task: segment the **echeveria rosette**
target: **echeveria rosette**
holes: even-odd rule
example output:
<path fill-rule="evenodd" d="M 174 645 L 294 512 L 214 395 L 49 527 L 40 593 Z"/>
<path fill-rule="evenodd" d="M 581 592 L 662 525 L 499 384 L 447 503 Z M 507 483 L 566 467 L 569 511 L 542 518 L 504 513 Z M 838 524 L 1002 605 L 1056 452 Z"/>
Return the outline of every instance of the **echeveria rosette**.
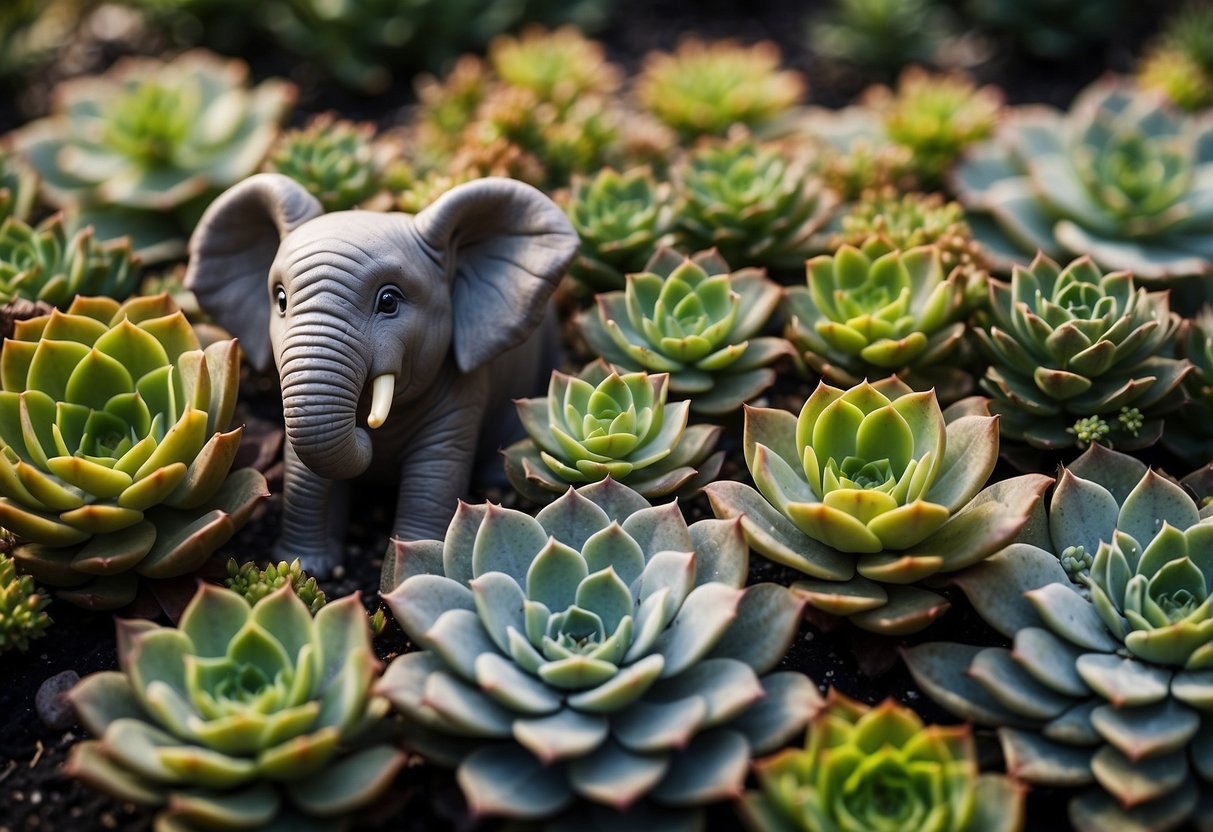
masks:
<path fill-rule="evenodd" d="M 264 170 L 280 173 L 290 177 L 302 185 L 319 200 L 326 211 L 349 210 L 369 200 L 381 191 L 383 175 L 380 154 L 374 143 L 375 126 L 370 123 L 359 124 L 339 119 L 331 112 L 313 117 L 303 128 L 287 131 L 281 135 L 266 160 Z"/>
<path fill-rule="evenodd" d="M 8 302 L 20 298 L 47 303 L 65 309 L 77 295 L 102 295 L 119 300 L 125 300 L 137 286 L 139 274 L 138 261 L 132 254 L 129 240 L 125 238 L 104 242 L 97 240 L 90 226 L 69 234 L 61 214 L 55 214 L 37 226 L 32 226 L 14 216 L 5 219 L 0 226 L 0 302 Z"/>
<path fill-rule="evenodd" d="M 692 494 L 716 477 L 723 462 L 723 451 L 712 453 L 722 429 L 714 425 L 687 425 L 690 403 L 686 401 L 667 403 L 669 380 L 668 374 L 617 373 L 600 360 L 587 365 L 576 377 L 553 370 L 547 397 L 515 400 L 519 415 L 529 438 L 515 443 L 503 452 L 509 481 L 522 494 L 535 502 L 546 503 L 563 493 L 571 486 L 612 478 L 648 497 Z"/>
<path fill-rule="evenodd" d="M 1010 283 L 989 281 L 989 326 L 974 330 L 992 361 L 980 385 L 994 397 L 990 410 L 1002 416 L 1002 436 L 1040 449 L 1057 450 L 1086 444 L 1079 422 L 1100 421 L 1103 439 L 1122 449 L 1137 449 L 1153 444 L 1163 431 L 1160 417 L 1183 401 L 1181 384 L 1192 367 L 1187 361 L 1166 357 L 1181 325 L 1179 317 L 1170 311 L 1168 291 L 1146 291 L 1126 272 L 1105 273 L 1088 258 L 1080 258 L 1063 267 L 1040 254 L 1026 267 L 1016 266 Z"/>
<path fill-rule="evenodd" d="M 14 337 L 5 340 L 0 362 L 0 524 L 26 543 L 13 552 L 22 569 L 46 585 L 61 587 L 60 597 L 95 608 L 115 608 L 134 598 L 138 576 L 159 579 L 192 573 L 248 519 L 257 501 L 267 494 L 264 476 L 250 468 L 231 471 L 243 428 L 228 429 L 235 406 L 239 373 L 238 347 L 234 339 L 216 341 L 203 349 L 193 329 L 167 295 L 138 297 L 123 303 L 105 297 L 77 297 L 65 313 L 60 311 L 16 323 Z"/>
<path fill-rule="evenodd" d="M 609 479 L 568 492 L 533 517 L 494 505 L 460 505 L 443 541 L 399 542 L 385 566 L 384 583 L 398 586 L 384 598 L 419 651 L 396 658 L 378 687 L 404 716 L 405 742 L 432 761 L 453 766 L 473 814 L 535 819 L 559 815 L 580 799 L 594 811 L 577 810 L 575 818 L 625 822 L 661 806 L 686 818 L 704 804 L 740 795 L 751 755 L 772 751 L 801 729 L 820 698 L 814 684 L 799 673 L 771 673 L 797 631 L 803 602 L 786 589 L 769 583 L 745 587 L 748 549 L 737 521 L 704 520 L 688 525 L 676 503 L 653 507 L 635 492 Z"/>
<path fill-rule="evenodd" d="M 960 717 L 998 728 L 1009 772 L 1026 781 L 1051 786 L 1095 786 L 1070 801 L 1070 819 L 1081 832 L 1172 829 L 1191 819 L 1200 829 L 1213 820 L 1207 801 L 1197 802 L 1213 781 L 1213 624 L 1208 587 L 1213 521 L 1181 487 L 1129 457 L 1094 444 L 1058 478 L 1047 524 L 956 580 L 980 615 L 1013 643 L 1012 649 L 932 642 L 906 651 L 906 661 L 923 691 Z"/>
<path fill-rule="evenodd" d="M 669 248 L 659 248 L 640 272 L 627 275 L 625 291 L 597 295 L 597 309 L 582 313 L 578 324 L 591 349 L 620 370 L 640 370 L 668 374 L 670 393 L 688 399 L 693 413 L 717 416 L 732 412 L 770 386 L 776 378 L 770 363 L 792 352 L 784 338 L 757 336 L 780 303 L 781 289 L 755 267 L 731 272 L 726 261 L 713 249 L 687 257 Z"/>
<path fill-rule="evenodd" d="M 366 614 L 356 593 L 327 605 L 313 616 L 286 586 L 250 605 L 236 592 L 202 583 L 175 629 L 136 619 L 118 619 L 118 669 L 86 676 L 68 695 L 84 726 L 94 738 L 74 745 L 65 767 L 69 774 L 121 800 L 159 809 L 155 828 L 168 830 L 225 829 L 343 829 L 347 815 L 371 802 L 390 785 L 406 755 L 384 738 L 383 721 L 391 706 L 370 690 L 381 666 L 372 649 Z"/>
<path fill-rule="evenodd" d="M 959 268 L 945 273 L 940 252 L 934 245 L 903 250 L 892 249 L 883 238 L 871 238 L 860 247 L 843 244 L 835 254 L 815 256 L 806 263 L 807 285 L 786 288 L 787 337 L 813 372 L 829 383 L 851 387 L 868 378 L 882 378 L 894 372 L 916 390 L 935 388 L 945 400 L 956 400 L 969 391 L 973 381 L 950 360 L 964 335 L 965 277 Z"/>
<path fill-rule="evenodd" d="M 73 227 L 92 225 L 103 240 L 128 235 L 145 262 L 168 260 L 185 254 L 185 241 L 207 200 L 258 169 L 278 133 L 278 123 L 294 103 L 294 87 L 274 78 L 250 88 L 247 65 L 196 49 L 168 61 L 128 57 L 103 75 L 70 80 L 57 85 L 53 113 L 12 133 L 14 151 L 40 176 L 43 199 L 66 212 Z"/>
<path fill-rule="evenodd" d="M 1018 832 L 1024 825 L 1024 789 L 1004 775 L 980 773 L 976 746 L 970 726 L 925 725 L 917 713 L 889 698 L 873 708 L 830 689 L 823 706 L 811 720 L 804 748 L 788 749 L 753 764 L 760 790 L 747 792 L 739 806 L 744 823 L 755 832 L 905 832 L 930 829 L 934 832 Z"/>
<path fill-rule="evenodd" d="M 970 224 L 989 254 L 1003 270 L 1038 251 L 1054 259 L 1088 254 L 1103 268 L 1133 271 L 1140 280 L 1158 280 L 1207 273 L 1213 265 L 1213 116 L 1193 117 L 1178 111 L 1162 94 L 1115 81 L 1102 81 L 1082 92 L 1065 115 L 1039 106 L 1012 112 L 996 139 L 975 148 L 954 171 L 953 187 L 970 213 Z"/>
<path fill-rule="evenodd" d="M 998 458 L 998 420 L 985 411 L 983 399 L 965 399 L 942 412 L 933 391 L 915 392 L 895 377 L 842 390 L 821 382 L 797 416 L 781 410 L 747 407 L 743 445 L 746 462 L 758 490 L 737 482 L 714 482 L 705 488 L 717 517 L 740 518 L 749 543 L 758 553 L 810 576 L 794 586 L 817 609 L 848 618 L 859 627 L 884 635 L 918 632 L 949 608 L 942 596 L 913 584 L 940 573 L 953 573 L 974 565 L 1008 544 L 1027 521 L 1052 478 L 1032 474 L 1001 481 L 982 490 Z"/>

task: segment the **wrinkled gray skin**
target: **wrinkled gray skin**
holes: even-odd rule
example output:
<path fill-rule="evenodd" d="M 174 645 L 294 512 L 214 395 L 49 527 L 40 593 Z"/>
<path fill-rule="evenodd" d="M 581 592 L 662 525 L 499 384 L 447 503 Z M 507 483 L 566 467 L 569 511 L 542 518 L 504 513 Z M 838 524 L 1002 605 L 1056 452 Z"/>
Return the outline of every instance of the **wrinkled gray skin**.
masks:
<path fill-rule="evenodd" d="M 442 538 L 458 500 L 468 488 L 479 445 L 496 454 L 501 426 L 513 415 L 510 399 L 544 389 L 550 364 L 540 326 L 549 297 L 578 247 L 578 238 L 561 210 L 537 189 L 509 179 L 489 178 L 457 186 L 417 215 L 348 210 L 324 215 L 320 204 L 295 181 L 278 174 L 258 174 L 229 189 L 207 209 L 192 239 L 186 282 L 205 311 L 238 338 L 250 363 L 264 370 L 272 357 L 280 374 L 286 434 L 283 520 L 275 559 L 301 558 L 308 571 L 325 576 L 341 561 L 347 515 L 343 481 L 365 474 L 400 484 L 394 535 L 403 539 Z M 367 427 L 375 378 L 393 378 L 390 412 L 377 430 Z"/>

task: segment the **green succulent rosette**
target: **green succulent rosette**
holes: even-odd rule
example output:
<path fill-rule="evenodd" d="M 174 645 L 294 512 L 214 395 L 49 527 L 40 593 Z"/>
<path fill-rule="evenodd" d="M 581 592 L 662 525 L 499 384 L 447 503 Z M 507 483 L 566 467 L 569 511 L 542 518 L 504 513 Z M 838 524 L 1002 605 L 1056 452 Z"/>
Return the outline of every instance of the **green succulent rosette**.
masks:
<path fill-rule="evenodd" d="M 793 748 L 755 762 L 753 769 L 761 789 L 747 792 L 739 805 L 742 820 L 752 832 L 850 832 L 928 830 L 935 832 L 1017 832 L 1024 827 L 1024 789 L 1006 776 L 980 773 L 976 746 L 970 726 L 926 726 L 914 711 L 889 698 L 873 708 L 830 689 L 822 707 L 811 720 L 804 748 Z"/>
<path fill-rule="evenodd" d="M 1002 270 L 1038 251 L 1055 260 L 1089 254 L 1103 269 L 1130 270 L 1141 280 L 1154 281 L 1209 272 L 1213 259 L 1213 118 L 1190 116 L 1179 111 L 1162 94 L 1114 81 L 1101 81 L 1083 91 L 1065 114 L 1038 107 L 1021 109 L 1010 115 L 995 141 L 978 146 L 955 170 L 952 185 L 969 211 L 975 235 Z"/>
<path fill-rule="evenodd" d="M 247 65 L 195 49 L 168 61 L 128 57 L 103 75 L 70 80 L 58 85 L 53 113 L 12 133 L 14 151 L 39 175 L 43 199 L 66 212 L 72 228 L 92 225 L 100 239 L 130 236 L 136 251 L 145 262 L 158 262 L 185 255 L 185 241 L 209 199 L 259 168 L 278 132 L 278 123 L 294 103 L 294 88 L 285 81 L 270 79 L 250 89 Z"/>
<path fill-rule="evenodd" d="M 489 43 L 488 59 L 498 78 L 507 85 L 532 91 L 541 100 L 568 107 L 579 97 L 592 94 L 609 95 L 617 91 L 621 83 L 621 69 L 608 61 L 603 44 L 587 38 L 576 26 L 566 25 L 550 31 L 542 26 L 530 25 L 519 36 L 499 35 Z"/>
<path fill-rule="evenodd" d="M 860 247 L 842 245 L 835 254 L 815 256 L 806 263 L 807 285 L 785 289 L 788 323 L 784 332 L 810 370 L 827 382 L 851 387 L 868 378 L 881 378 L 895 372 L 914 389 L 936 388 L 945 400 L 957 400 L 973 385 L 967 373 L 955 367 L 954 355 L 964 335 L 965 283 L 961 270 L 945 272 L 940 250 L 932 245 L 903 250 L 892 249 L 883 238 L 871 238 Z"/>
<path fill-rule="evenodd" d="M 658 184 L 648 167 L 633 168 L 620 173 L 608 167 L 591 177 L 574 176 L 565 209 L 581 240 L 579 253 L 569 267 L 569 274 L 585 289 L 594 292 L 621 289 L 625 287 L 625 275 L 642 270 L 654 250 L 669 241 L 673 225 L 673 204 L 669 184 Z"/>
<path fill-rule="evenodd" d="M 14 337 L 5 340 L 0 363 L 0 524 L 25 542 L 13 552 L 21 569 L 74 603 L 97 608 L 120 607 L 134 597 L 139 576 L 152 579 L 176 577 L 193 572 L 249 518 L 257 501 L 267 494 L 264 476 L 250 468 L 231 471 L 243 428 L 227 430 L 235 407 L 239 370 L 238 348 L 234 339 L 217 341 L 203 350 L 193 329 L 166 295 L 135 298 L 121 305 L 114 299 L 77 297 L 67 309 L 16 323 Z"/>
<path fill-rule="evenodd" d="M 986 413 L 983 399 L 966 399 L 942 412 L 933 391 L 915 392 L 895 377 L 842 390 L 821 382 L 797 416 L 781 410 L 747 407 L 743 443 L 745 458 L 757 490 L 739 482 L 714 482 L 705 488 L 717 518 L 740 518 L 750 547 L 769 558 L 810 576 L 794 586 L 811 605 L 876 633 L 900 635 L 921 630 L 950 606 L 943 597 L 913 584 L 940 573 L 955 573 L 977 563 L 1007 545 L 1028 520 L 1052 478 L 1032 474 L 1005 480 L 983 489 L 998 459 L 998 419 Z"/>
<path fill-rule="evenodd" d="M 577 377 L 553 370 L 547 397 L 515 400 L 519 416 L 529 438 L 518 441 L 504 451 L 507 477 L 518 492 L 535 502 L 548 503 L 572 486 L 612 478 L 648 497 L 692 494 L 716 477 L 723 461 L 723 451 L 712 453 L 722 429 L 712 425 L 687 425 L 691 403 L 684 401 L 667 404 L 670 377 L 666 374 L 617 373 L 600 360 L 587 365 Z"/>
<path fill-rule="evenodd" d="M 583 313 L 577 321 L 590 348 L 616 368 L 669 374 L 669 392 L 689 399 L 692 412 L 713 416 L 728 414 L 767 389 L 776 379 L 770 363 L 792 352 L 784 338 L 757 336 L 780 303 L 781 291 L 760 269 L 750 268 L 731 272 L 728 263 L 712 249 L 687 257 L 663 246 L 650 259 L 641 272 L 627 275 L 625 291 L 597 295 L 597 309 Z"/>
<path fill-rule="evenodd" d="M 327 212 L 352 209 L 381 192 L 382 172 L 374 143 L 375 126 L 369 123 L 359 124 L 337 118 L 331 112 L 313 117 L 303 128 L 284 132 L 270 153 L 263 170 L 284 174 L 298 182 L 317 198 Z"/>
<path fill-rule="evenodd" d="M 102 295 L 119 300 L 125 300 L 138 285 L 139 261 L 132 254 L 129 240 L 125 238 L 106 242 L 97 240 L 90 226 L 69 235 L 62 214 L 56 214 L 35 227 L 11 215 L 0 224 L 0 302 L 8 303 L 19 298 L 43 302 L 64 309 L 79 295 Z"/>
<path fill-rule="evenodd" d="M 249 829 L 347 829 L 346 816 L 377 798 L 391 783 L 406 757 L 385 738 L 382 721 L 390 705 L 370 689 L 381 665 L 373 652 L 366 614 L 356 593 L 328 605 L 314 616 L 287 586 L 251 605 L 231 590 L 202 583 L 175 629 L 136 619 L 118 619 L 118 670 L 95 673 L 82 680 L 68 696 L 92 739 L 73 745 L 66 766 L 68 774 L 123 801 L 158 809 L 157 830 Z"/>
<path fill-rule="evenodd" d="M 0 655 L 11 650 L 26 652 L 31 641 L 43 637 L 52 621 L 45 610 L 51 600 L 36 587 L 33 578 L 27 575 L 17 576 L 14 561 L 8 554 L 0 553 Z"/>
<path fill-rule="evenodd" d="M 922 690 L 960 718 L 997 727 L 1008 769 L 1030 784 L 1083 788 L 1069 803 L 1069 819 L 1080 832 L 1122 832 L 1145 829 L 1173 829 L 1189 822 L 1198 829 L 1213 823 L 1213 810 L 1206 798 L 1213 777 L 1213 605 L 1209 590 L 1213 522 L 1183 488 L 1129 457 L 1094 444 L 1060 475 L 1050 506 L 1047 533 L 1043 526 L 956 580 L 979 614 L 1012 643 L 1011 649 L 935 642 L 905 650 L 907 664 Z"/>
<path fill-rule="evenodd" d="M 1161 416 L 1183 401 L 1180 386 L 1192 365 L 1163 355 L 1173 347 L 1181 319 L 1169 310 L 1169 293 L 1139 287 L 1128 272 L 1105 273 L 1088 258 L 1079 258 L 1063 268 L 1039 254 L 1028 267 L 1015 267 L 1010 284 L 992 280 L 989 284 L 989 326 L 975 331 L 992 362 L 980 385 L 995 398 L 990 409 L 1001 416 L 1002 436 L 1040 449 L 1057 450 L 1103 440 L 1125 450 L 1153 445 L 1162 432 Z M 1083 436 L 1084 424 L 1099 432 Z"/>
<path fill-rule="evenodd" d="M 539 820 L 567 813 L 568 828 L 616 828 L 621 823 L 665 829 L 699 828 L 701 805 L 740 794 L 751 754 L 772 751 L 800 730 L 820 699 L 815 684 L 799 673 L 772 673 L 798 628 L 802 604 L 789 590 L 769 583 L 745 587 L 748 551 L 737 521 L 702 520 L 688 526 L 676 503 L 653 507 L 635 492 L 610 479 L 568 492 L 533 517 L 497 505 L 460 505 L 443 541 L 399 542 L 385 564 L 386 602 L 419 651 L 394 659 L 378 688 L 405 717 L 405 742 L 433 762 L 457 767 L 457 779 L 474 814 Z"/>

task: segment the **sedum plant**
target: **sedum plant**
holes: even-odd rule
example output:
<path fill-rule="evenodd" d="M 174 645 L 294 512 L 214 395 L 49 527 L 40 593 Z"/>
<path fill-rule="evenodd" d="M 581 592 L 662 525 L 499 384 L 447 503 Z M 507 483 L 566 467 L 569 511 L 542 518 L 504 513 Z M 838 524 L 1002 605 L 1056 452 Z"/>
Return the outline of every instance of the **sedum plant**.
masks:
<path fill-rule="evenodd" d="M 669 248 L 659 248 L 640 273 L 627 275 L 625 291 L 597 295 L 597 309 L 582 314 L 578 323 L 590 348 L 616 367 L 669 374 L 669 390 L 677 396 L 689 398 L 692 412 L 715 416 L 728 414 L 772 385 L 776 374 L 768 365 L 791 350 L 782 338 L 757 336 L 778 305 L 782 292 L 761 270 L 752 268 L 731 272 L 726 261 L 711 249 L 688 258 Z"/>
<path fill-rule="evenodd" d="M 942 413 L 933 391 L 915 392 L 895 377 L 842 390 L 821 382 L 797 415 L 774 409 L 746 408 L 743 454 L 757 490 L 739 482 L 714 482 L 705 488 L 717 518 L 740 518 L 748 541 L 758 553 L 810 576 L 793 586 L 817 609 L 848 618 L 858 626 L 877 633 L 897 635 L 920 631 L 949 607 L 941 595 L 912 585 L 938 573 L 953 573 L 977 563 L 1007 545 L 1028 520 L 1051 478 L 1031 474 L 1005 480 L 983 489 L 998 459 L 998 420 L 985 412 L 982 400 L 965 400 Z"/>
<path fill-rule="evenodd" d="M 553 371 L 547 397 L 515 400 L 519 416 L 529 438 L 518 441 L 504 451 L 507 475 L 513 487 L 530 500 L 545 503 L 564 493 L 571 486 L 613 478 L 647 497 L 693 494 L 716 477 L 723 461 L 723 452 L 712 453 L 722 428 L 708 425 L 687 425 L 691 403 L 684 401 L 667 404 L 669 374 L 619 373 L 597 360 L 575 376 Z"/>
<path fill-rule="evenodd" d="M 202 583 L 174 629 L 135 619 L 118 621 L 118 670 L 92 674 L 79 683 L 68 696 L 92 738 L 72 747 L 66 766 L 71 775 L 119 799 L 158 809 L 155 828 L 169 830 L 232 829 L 340 829 L 345 816 L 375 799 L 391 784 L 406 755 L 385 740 L 381 722 L 390 706 L 370 689 L 380 666 L 373 651 L 366 616 L 357 594 L 338 600 L 313 615 L 287 586 L 250 605 L 238 593 Z"/>
<path fill-rule="evenodd" d="M 1132 458 L 1094 444 L 1060 475 L 1049 508 L 1049 527 L 1008 548 L 957 581 L 981 617 L 1014 643 L 1012 649 L 931 642 L 904 652 L 910 669 L 923 691 L 960 717 L 997 727 L 1009 770 L 1029 783 L 1086 788 L 1068 804 L 1070 820 L 1080 832 L 1176 828 L 1190 820 L 1199 828 L 1213 820 L 1207 802 L 1197 802 L 1213 781 L 1208 761 L 1213 748 L 1207 726 L 1213 694 L 1209 588 L 1213 575 L 1207 555 L 1213 524 L 1184 489 Z"/>
<path fill-rule="evenodd" d="M 635 95 L 641 107 L 678 132 L 685 141 L 704 135 L 723 135 L 737 124 L 756 130 L 788 113 L 806 92 L 806 83 L 799 73 L 779 69 L 781 55 L 775 42 L 764 41 L 746 47 L 730 39 L 708 43 L 695 38 L 683 39 L 674 52 L 650 52 L 635 83 Z"/>
<path fill-rule="evenodd" d="M 288 584 L 294 593 L 313 614 L 326 604 L 327 599 L 324 591 L 320 589 L 315 578 L 303 571 L 299 558 L 291 562 L 282 561 L 276 564 L 271 563 L 263 570 L 254 562 L 239 563 L 233 558 L 228 560 L 226 567 L 227 576 L 224 580 L 224 585 L 244 598 L 250 605 L 254 605 L 263 598 Z"/>
<path fill-rule="evenodd" d="M 18 322 L 0 355 L 0 524 L 26 542 L 13 553 L 22 569 L 42 583 L 62 588 L 59 595 L 75 603 L 96 608 L 117 608 L 134 598 L 138 578 L 170 578 L 193 572 L 248 519 L 257 501 L 266 494 L 265 479 L 253 469 L 230 471 L 243 429 L 227 430 L 234 411 L 238 380 L 238 348 L 234 339 L 217 341 L 202 349 L 194 330 L 166 295 L 135 298 L 123 304 L 108 298 L 76 298 L 68 309 Z"/>
<path fill-rule="evenodd" d="M 1129 272 L 1104 273 L 1088 257 L 1081 258 L 1062 268 L 1041 254 L 1027 267 L 1016 266 L 1010 283 L 989 282 L 990 326 L 975 331 L 993 362 L 980 383 L 994 398 L 991 410 L 1000 415 L 1003 436 L 1041 449 L 1056 450 L 1098 441 L 1133 450 L 1153 444 L 1163 431 L 1159 415 L 1177 405 L 1178 389 L 1192 366 L 1185 361 L 1164 357 L 1176 338 L 1181 319 L 1169 310 L 1169 293 L 1137 286 Z"/>
<path fill-rule="evenodd" d="M 378 688 L 405 717 L 406 742 L 431 761 L 453 766 L 473 814 L 535 819 L 557 816 L 579 799 L 590 807 L 573 810 L 569 828 L 638 822 L 647 828 L 694 828 L 701 805 L 741 793 L 751 754 L 773 750 L 800 730 L 820 699 L 815 684 L 796 672 L 771 673 L 798 629 L 802 604 L 786 589 L 769 583 L 745 587 L 747 550 L 737 521 L 702 520 L 688 526 L 675 503 L 653 508 L 635 492 L 610 479 L 566 493 L 534 517 L 494 505 L 460 505 L 443 541 L 398 542 L 385 564 L 386 602 L 419 651 L 394 659 Z"/>
<path fill-rule="evenodd" d="M 873 708 L 830 689 L 822 708 L 811 719 L 804 748 L 787 749 L 753 764 L 760 790 L 747 792 L 739 806 L 744 823 L 754 832 L 830 832 L 931 829 L 935 832 L 1017 832 L 1024 827 L 1024 789 L 1005 776 L 980 773 L 976 746 L 970 726 L 926 726 L 915 712 L 890 698 Z"/>
<path fill-rule="evenodd" d="M 937 387 L 944 398 L 952 401 L 967 393 L 972 381 L 951 359 L 964 335 L 965 282 L 962 270 L 945 271 L 940 250 L 932 245 L 903 250 L 891 249 L 886 240 L 875 236 L 858 248 L 844 244 L 835 254 L 817 256 L 806 262 L 807 285 L 786 288 L 787 336 L 812 371 L 829 383 L 852 387 L 867 378 L 879 378 L 895 372 L 914 389 Z"/>
<path fill-rule="evenodd" d="M 64 309 L 79 295 L 102 295 L 119 300 L 125 300 L 139 284 L 138 259 L 132 255 L 130 243 L 126 238 L 105 242 L 97 241 L 91 226 L 70 234 L 66 228 L 62 214 L 56 214 L 35 227 L 13 216 L 0 223 L 0 301 L 7 303 L 19 298 L 46 303 Z"/>
<path fill-rule="evenodd" d="M 1066 114 L 1043 108 L 1022 109 L 1011 114 L 996 140 L 979 146 L 954 171 L 953 185 L 968 210 L 979 241 L 1006 266 L 1039 250 L 1052 259 L 1089 254 L 1102 268 L 1130 270 L 1146 282 L 1208 272 L 1213 255 L 1208 243 L 1213 227 L 1213 122 L 1194 118 L 1175 109 L 1163 96 L 1115 80 L 1098 82 L 1079 94 Z"/>
<path fill-rule="evenodd" d="M 92 224 L 102 240 L 129 234 L 137 251 L 146 262 L 170 260 L 185 253 L 185 240 L 206 203 L 224 189 L 257 170 L 277 135 L 278 124 L 293 104 L 294 88 L 285 82 L 272 79 L 250 88 L 247 65 L 202 51 L 189 51 L 168 62 L 144 58 L 126 58 L 104 75 L 71 80 L 58 85 L 54 113 L 13 133 L 14 150 L 39 174 L 43 199 L 68 212 L 69 224 L 78 227 Z"/>
<path fill-rule="evenodd" d="M 0 655 L 11 650 L 26 652 L 31 641 L 43 637 L 47 628 L 53 623 L 45 610 L 51 600 L 35 586 L 34 579 L 27 575 L 17 576 L 15 562 L 8 554 L 0 553 Z"/>
<path fill-rule="evenodd" d="M 312 117 L 304 128 L 287 131 L 278 140 L 265 163 L 263 170 L 284 174 L 297 181 L 319 200 L 326 211 L 346 210 L 359 206 L 380 192 L 382 185 L 381 167 L 373 141 L 375 128 L 371 123 L 358 124 L 337 118 L 331 112 Z"/>

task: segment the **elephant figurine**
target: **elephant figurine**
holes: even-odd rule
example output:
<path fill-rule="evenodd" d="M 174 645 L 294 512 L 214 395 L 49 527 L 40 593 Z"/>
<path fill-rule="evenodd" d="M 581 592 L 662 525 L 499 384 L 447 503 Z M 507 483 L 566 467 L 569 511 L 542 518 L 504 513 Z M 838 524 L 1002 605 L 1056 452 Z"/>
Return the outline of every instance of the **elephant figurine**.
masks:
<path fill-rule="evenodd" d="M 279 174 L 257 174 L 230 188 L 208 207 L 192 237 L 185 282 L 205 311 L 237 338 L 252 366 L 267 370 L 272 356 L 280 376 L 286 436 L 282 526 L 274 557 L 299 558 L 310 572 L 325 577 L 341 562 L 348 513 L 347 480 L 364 475 L 400 484 L 393 534 L 403 540 L 442 538 L 461 496 L 468 490 L 479 447 L 493 454 L 508 437 L 503 427 L 517 424 L 510 400 L 545 388 L 553 360 L 554 326 L 541 327 L 549 299 L 580 241 L 561 209 L 534 187 L 506 178 L 487 178 L 456 186 L 416 215 L 353 210 L 325 214 L 319 202 L 294 180 Z"/>

